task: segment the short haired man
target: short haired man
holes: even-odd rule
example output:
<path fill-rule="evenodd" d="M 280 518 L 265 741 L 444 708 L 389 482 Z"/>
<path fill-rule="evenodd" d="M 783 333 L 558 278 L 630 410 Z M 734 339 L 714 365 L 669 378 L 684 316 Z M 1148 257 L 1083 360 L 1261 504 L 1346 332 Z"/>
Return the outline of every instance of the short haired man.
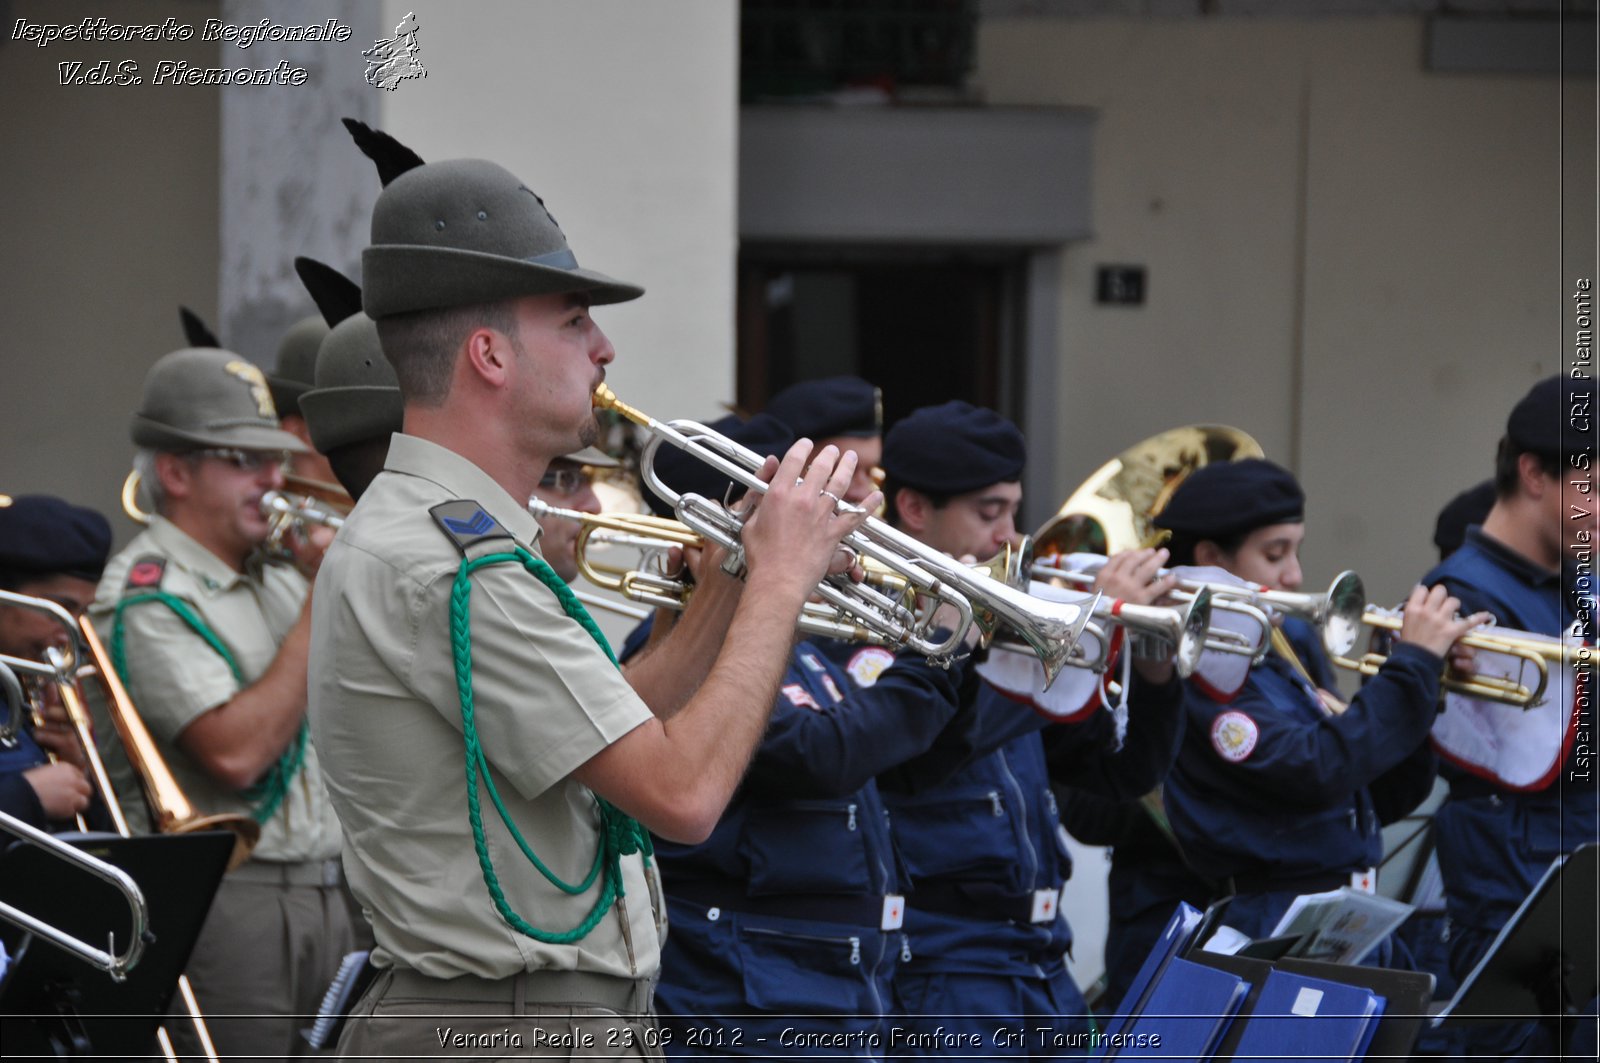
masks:
<path fill-rule="evenodd" d="M 23 495 L 0 504 L 0 590 L 52 601 L 76 617 L 87 609 L 109 554 L 111 542 L 110 526 L 102 514 L 48 495 Z M 0 809 L 39 828 L 66 823 L 89 808 L 92 791 L 84 773 L 85 757 L 74 731 L 54 712 L 40 726 L 19 730 L 12 748 L 0 748 Z M 35 611 L 0 601 L 0 655 L 44 662 L 50 647 L 63 645 L 67 637 L 58 623 Z"/>
<path fill-rule="evenodd" d="M 630 677 L 649 704 L 617 673 L 590 620 L 537 552 L 538 527 L 524 505 L 551 461 L 593 441 L 599 431 L 590 399 L 615 354 L 589 307 L 636 298 L 642 290 L 581 267 L 540 200 L 516 177 L 488 161 L 413 162 L 379 195 L 363 265 L 365 309 L 374 319 L 405 399 L 405 433 L 393 437 L 386 465 L 343 526 L 319 577 L 311 674 L 312 717 L 347 840 L 349 881 L 372 918 L 381 973 L 347 1024 L 339 1049 L 347 1055 L 403 1055 L 434 1034 L 443 1014 L 462 1047 L 527 1047 L 550 1036 L 577 1037 L 622 1055 L 658 1055 L 649 998 L 660 955 L 645 828 L 684 841 L 703 839 L 718 820 L 763 730 L 799 610 L 859 517 L 836 509 L 855 462 L 825 449 L 801 478 L 810 447 L 798 443 L 768 475 L 772 485 L 743 527 L 749 593 L 724 577 L 708 581 L 684 621 L 689 654 L 653 654 Z"/>
<path fill-rule="evenodd" d="M 1467 527 L 1463 545 L 1423 577 L 1443 584 L 1469 609 L 1490 612 L 1502 628 L 1558 636 L 1579 617 L 1593 636 L 1593 578 L 1575 563 L 1582 554 L 1592 558 L 1597 535 L 1593 483 L 1595 438 L 1592 421 L 1594 382 L 1556 375 L 1537 382 L 1512 410 L 1497 449 L 1493 504 L 1481 524 Z M 1460 979 L 1471 971 L 1505 923 L 1556 858 L 1600 837 L 1595 775 L 1578 741 L 1561 752 L 1546 751 L 1556 767 L 1538 784 L 1516 787 L 1444 750 L 1439 773 L 1449 782 L 1449 795 L 1435 815 L 1438 856 L 1450 922 L 1451 970 Z M 1475 1054 L 1505 1055 L 1542 1049 L 1538 1024 L 1526 1022 L 1468 1030 L 1466 1047 Z M 1552 684 L 1570 702 L 1569 684 L 1553 675 Z M 1557 704 L 1555 712 L 1569 712 L 1569 704 Z"/>
<path fill-rule="evenodd" d="M 339 831 L 306 726 L 306 659 L 310 620 L 307 578 L 320 562 L 321 546 L 292 533 L 285 541 L 297 557 L 294 565 L 267 560 L 260 551 L 271 529 L 261 504 L 267 492 L 282 489 L 284 456 L 304 446 L 280 427 L 261 371 L 240 356 L 214 347 L 172 351 L 151 367 L 132 427 L 137 466 L 156 510 L 148 526 L 106 568 L 91 611 L 131 697 L 186 796 L 203 813 L 248 813 L 263 826 L 251 860 L 224 877 L 190 961 L 189 973 L 219 1049 L 228 1054 L 282 1056 L 300 1049 L 302 1017 L 315 1009 L 352 938 L 338 880 Z"/>
<path fill-rule="evenodd" d="M 895 1002 L 914 1037 L 896 1050 L 905 1055 L 938 1055 L 949 1051 L 948 1033 L 977 1036 L 987 1055 L 1051 1057 L 1079 1053 L 1087 1047 L 1086 1006 L 1065 965 L 1072 933 L 1058 902 L 1070 869 L 1050 784 L 1052 774 L 1119 796 L 1134 797 L 1150 789 L 1165 772 L 1175 751 L 1181 694 L 1169 661 L 1140 660 L 1136 669 L 1136 705 L 1120 748 L 1110 712 L 1088 711 L 1056 726 L 984 683 L 963 691 L 963 729 L 947 729 L 928 751 L 878 778 L 909 880 L 905 925 L 912 947 L 895 974 Z M 1014 541 L 1026 450 L 1021 432 L 1005 417 L 959 400 L 916 411 L 892 427 L 884 442 L 888 521 L 923 543 L 952 556 L 986 559 Z M 1114 559 L 1101 575 L 1104 590 L 1130 601 L 1149 603 L 1171 588 L 1171 582 L 1153 580 L 1162 554 L 1144 551 Z M 857 686 L 871 686 L 889 658 L 885 651 L 833 645 L 830 649 Z M 997 1045 L 996 1023 L 1026 1028 L 1021 1040 Z"/>

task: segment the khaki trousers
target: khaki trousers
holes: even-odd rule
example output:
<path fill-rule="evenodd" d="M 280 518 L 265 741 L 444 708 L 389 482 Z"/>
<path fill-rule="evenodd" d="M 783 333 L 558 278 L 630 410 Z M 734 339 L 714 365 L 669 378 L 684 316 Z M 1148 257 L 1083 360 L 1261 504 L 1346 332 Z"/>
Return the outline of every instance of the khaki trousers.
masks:
<path fill-rule="evenodd" d="M 224 877 L 186 969 L 220 1057 L 272 1060 L 312 1054 L 300 1033 L 314 1023 L 317 1010 L 344 954 L 354 948 L 349 910 L 338 870 L 338 860 L 298 864 L 276 864 L 252 860 Z M 195 1051 L 188 1022 L 176 1018 L 168 1024 L 185 1058 Z M 175 997 L 174 1012 L 182 1005 Z"/>
<path fill-rule="evenodd" d="M 496 981 L 466 976 L 448 980 L 428 978 L 408 970 L 388 970 L 378 976 L 351 1014 L 338 1044 L 340 1058 L 555 1059 L 589 1058 L 663 1060 L 660 1030 L 651 1006 L 652 983 L 576 972 L 538 971 Z"/>

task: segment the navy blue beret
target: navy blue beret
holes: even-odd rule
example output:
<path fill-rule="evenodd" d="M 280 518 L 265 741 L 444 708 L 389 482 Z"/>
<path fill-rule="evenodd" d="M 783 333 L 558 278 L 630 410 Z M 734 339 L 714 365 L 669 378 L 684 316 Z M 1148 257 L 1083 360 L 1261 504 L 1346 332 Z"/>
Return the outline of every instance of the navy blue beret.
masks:
<path fill-rule="evenodd" d="M 765 411 L 792 427 L 797 435 L 815 440 L 836 436 L 875 436 L 882 433 L 881 390 L 859 377 L 838 376 L 798 383 L 781 391 L 770 400 Z"/>
<path fill-rule="evenodd" d="M 1577 380 L 1558 374 L 1538 382 L 1512 410 L 1507 423 L 1506 433 L 1518 451 L 1556 457 L 1595 450 L 1594 380 L 1588 379 Z"/>
<path fill-rule="evenodd" d="M 670 488 L 680 494 L 696 493 L 718 502 L 723 501 L 732 481 L 701 460 L 667 443 L 662 443 L 657 453 L 654 468 L 660 479 Z M 742 422 L 737 415 L 729 415 L 709 424 L 709 427 L 761 456 L 784 456 L 797 438 L 788 425 L 765 412 Z M 647 490 L 646 502 L 658 516 L 673 516 L 672 507 Z"/>
<path fill-rule="evenodd" d="M 9 506 L 0 507 L 0 577 L 9 582 L 62 574 L 97 582 L 105 567 L 111 547 L 112 533 L 107 519 L 97 511 L 73 505 L 56 497 L 44 495 L 16 496 Z"/>
<path fill-rule="evenodd" d="M 1238 461 L 1210 463 L 1190 474 L 1173 494 L 1165 508 L 1152 519 L 1155 526 L 1203 539 L 1220 538 L 1276 524 L 1300 522 L 1304 514 L 1305 495 L 1292 473 L 1270 461 L 1252 458 Z"/>
<path fill-rule="evenodd" d="M 885 438 L 883 467 L 890 482 L 934 495 L 952 496 L 984 488 L 997 483 L 1019 481 L 1026 462 L 1024 437 L 1014 423 L 994 411 L 956 399 L 943 405 L 920 408 L 894 425 Z"/>
<path fill-rule="evenodd" d="M 1482 524 L 1497 499 L 1493 480 L 1486 480 L 1452 498 L 1440 512 L 1437 518 L 1433 542 L 1440 552 L 1441 558 L 1447 556 L 1463 544 L 1467 527 Z"/>

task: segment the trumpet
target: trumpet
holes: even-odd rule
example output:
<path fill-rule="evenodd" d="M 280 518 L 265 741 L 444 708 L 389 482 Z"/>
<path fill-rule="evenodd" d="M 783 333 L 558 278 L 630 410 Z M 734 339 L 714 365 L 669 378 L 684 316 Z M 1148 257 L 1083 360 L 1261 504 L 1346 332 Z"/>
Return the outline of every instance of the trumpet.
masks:
<path fill-rule="evenodd" d="M 582 526 L 574 545 L 580 574 L 596 586 L 651 607 L 680 611 L 686 608 L 694 586 L 686 580 L 648 569 L 674 547 L 702 547 L 706 539 L 679 521 L 642 514 L 593 514 L 554 506 L 532 497 L 527 506 L 537 518 L 552 517 L 571 521 Z M 872 631 L 829 606 L 808 602 L 797 626 L 808 635 L 850 641 L 875 641 Z M 592 549 L 611 547 L 636 550 L 643 556 L 632 567 L 598 562 L 589 554 Z M 601 608 L 642 621 L 649 613 L 606 598 L 580 593 L 576 595 L 585 606 Z"/>
<path fill-rule="evenodd" d="M 1203 594 L 1209 601 L 1209 609 L 1203 611 L 1202 638 L 1192 664 L 1185 670 L 1183 662 L 1187 656 L 1181 649 L 1174 660 L 1182 676 L 1191 674 L 1201 652 L 1208 650 L 1250 657 L 1256 663 L 1270 650 L 1271 620 L 1252 596 L 1252 587 L 1216 581 L 1180 580 L 1172 597 L 1193 607 Z M 1082 587 L 1092 586 L 1099 568 L 1108 558 L 1097 554 L 1053 555 L 1032 565 L 1033 578 L 1047 581 L 1056 580 Z M 1241 632 L 1212 628 L 1209 621 L 1214 609 L 1247 616 L 1260 635 L 1252 639 Z M 1146 633 L 1157 635 L 1178 646 L 1178 641 L 1162 633 L 1161 627 L 1172 628 L 1174 617 L 1162 616 L 1142 618 L 1150 620 Z M 1081 559 L 1083 568 L 1069 568 L 1062 563 L 1069 556 Z M 1171 608 L 1150 606 L 1141 607 L 1123 606 L 1124 610 L 1131 608 L 1142 610 L 1157 609 L 1163 614 L 1174 612 Z M 1170 570 L 1162 569 L 1157 575 L 1166 577 Z"/>
<path fill-rule="evenodd" d="M 903 600 L 871 586 L 832 575 L 818 585 L 818 594 L 841 613 L 857 619 L 887 646 L 907 646 L 937 664 L 947 664 L 964 650 L 963 640 L 971 624 L 981 621 L 986 629 L 1004 626 L 1024 641 L 1043 664 L 1047 686 L 1066 663 L 1092 612 L 1083 605 L 1040 600 L 953 559 L 869 515 L 861 527 L 844 538 L 842 544 L 896 572 L 922 598 L 935 600 L 936 607 L 924 616 L 906 607 Z M 692 529 L 729 550 L 736 564 L 741 555 L 742 519 L 714 502 L 693 494 L 682 495 L 668 487 L 655 472 L 654 457 L 664 442 L 686 451 L 749 490 L 764 494 L 768 486 L 757 474 L 765 463 L 763 457 L 693 421 L 660 422 L 621 401 L 603 384 L 596 388 L 593 401 L 597 408 L 610 410 L 650 431 L 640 464 L 650 488 L 674 507 L 680 519 Z M 929 621 L 940 605 L 948 605 L 956 618 L 952 631 L 941 639 Z M 840 501 L 841 511 L 860 511 Z"/>
<path fill-rule="evenodd" d="M 1497 676 L 1475 672 L 1465 675 L 1454 675 L 1447 671 L 1441 681 L 1443 689 L 1468 697 L 1527 710 L 1541 702 L 1548 686 L 1550 667 L 1594 667 L 1600 648 L 1587 645 L 1575 645 L 1562 641 L 1547 641 L 1525 633 L 1499 629 L 1490 624 L 1462 636 L 1458 643 L 1475 649 L 1519 659 L 1534 670 L 1535 680 L 1531 686 L 1508 676 Z M 1373 676 L 1388 659 L 1386 654 L 1369 652 L 1359 657 L 1333 655 L 1333 664 L 1355 671 L 1364 676 Z M 1401 611 L 1368 606 L 1361 618 L 1361 623 L 1379 630 L 1398 632 L 1403 622 Z"/>
<path fill-rule="evenodd" d="M 260 508 L 269 521 L 268 549 L 275 552 L 281 551 L 282 540 L 291 528 L 315 524 L 337 529 L 342 526 L 350 497 L 340 486 L 288 475 L 285 482 L 292 482 L 301 493 L 267 491 L 260 499 Z M 123 512 L 136 523 L 143 525 L 150 523 L 151 514 L 140 505 L 139 497 L 143 480 L 136 469 L 126 476 L 120 495 Z"/>

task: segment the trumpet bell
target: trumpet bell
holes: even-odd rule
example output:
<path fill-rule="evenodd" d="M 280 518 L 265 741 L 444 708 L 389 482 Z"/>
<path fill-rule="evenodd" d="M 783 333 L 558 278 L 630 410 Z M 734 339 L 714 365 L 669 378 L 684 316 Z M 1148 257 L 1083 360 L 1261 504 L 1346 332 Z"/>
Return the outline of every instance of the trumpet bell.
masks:
<path fill-rule="evenodd" d="M 1327 615 L 1322 622 L 1324 647 L 1332 657 L 1347 657 L 1361 636 L 1367 600 L 1362 579 L 1354 572 L 1348 570 L 1339 574 L 1331 585 L 1326 598 Z"/>

